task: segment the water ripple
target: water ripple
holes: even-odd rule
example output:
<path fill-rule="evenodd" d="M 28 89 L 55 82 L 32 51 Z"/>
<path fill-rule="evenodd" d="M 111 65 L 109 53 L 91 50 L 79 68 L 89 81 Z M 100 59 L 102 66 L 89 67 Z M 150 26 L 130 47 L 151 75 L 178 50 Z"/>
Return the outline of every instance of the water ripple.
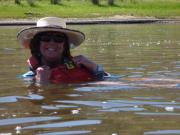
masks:
<path fill-rule="evenodd" d="M 100 82 L 88 83 L 88 86 L 81 87 L 74 89 L 78 91 L 83 91 L 87 92 L 92 91 L 104 91 L 119 90 L 133 90 L 138 87 L 134 86 L 133 86 L 129 84 L 117 81 L 104 81 Z"/>
<path fill-rule="evenodd" d="M 171 135 L 176 134 L 180 134 L 180 130 L 156 130 L 158 131 L 153 131 L 145 132 L 144 135 L 165 135 L 166 134 Z"/>
<path fill-rule="evenodd" d="M 142 105 L 173 105 L 180 104 L 179 102 L 160 102 L 146 101 L 132 100 L 133 101 L 127 100 L 108 100 L 112 102 L 123 103 L 129 104 Z"/>
<path fill-rule="evenodd" d="M 44 105 L 40 107 L 44 108 L 42 109 L 51 110 L 57 110 L 67 108 L 77 108 L 77 106 L 67 105 Z"/>
<path fill-rule="evenodd" d="M 164 112 L 166 113 L 162 112 L 156 112 L 158 113 L 150 112 L 137 112 L 134 114 L 142 115 L 155 116 L 180 116 L 180 113 L 168 113 Z"/>
<path fill-rule="evenodd" d="M 62 101 L 55 101 L 57 102 L 64 103 L 68 103 L 77 104 L 90 106 L 97 107 L 102 107 L 104 109 L 116 107 L 133 107 L 134 105 L 126 103 L 120 104 L 121 103 L 109 102 L 94 101 L 74 101 L 64 100 Z"/>
<path fill-rule="evenodd" d="M 142 108 L 140 108 L 135 106 L 133 107 L 128 107 L 124 108 L 126 107 L 120 108 L 114 108 L 101 110 L 99 111 L 108 112 L 116 112 L 127 111 L 127 112 L 131 111 L 135 112 L 133 111 L 143 111 L 146 109 Z"/>
<path fill-rule="evenodd" d="M 84 130 L 82 131 L 70 131 L 56 132 L 48 133 L 36 134 L 39 135 L 74 135 L 79 134 L 77 135 L 82 134 L 87 134 L 92 132 L 90 131 L 86 130 L 88 131 Z"/>
<path fill-rule="evenodd" d="M 34 122 L 39 122 L 53 120 L 57 120 L 61 118 L 59 117 L 26 117 L 22 118 L 19 118 L 5 119 L 0 120 L 0 126 L 12 125 L 17 124 L 27 123 Z"/>
<path fill-rule="evenodd" d="M 27 96 L 12 96 L 0 97 L 0 103 L 6 103 L 17 102 L 19 98 L 20 99 L 28 99 L 37 100 L 41 100 L 45 97 L 35 94 L 31 94 Z"/>
<path fill-rule="evenodd" d="M 133 100 L 117 100 L 99 101 L 85 101 L 67 100 L 62 100 L 58 101 L 54 101 L 57 102 L 61 103 L 76 104 L 90 106 L 95 107 L 99 107 L 103 108 L 98 111 L 111 112 L 129 111 L 143 111 L 147 109 L 143 108 L 147 105 L 154 107 L 163 108 L 165 109 L 165 111 L 173 112 L 175 110 L 173 109 L 178 109 L 180 108 L 179 104 L 180 104 L 179 102 L 172 102 L 174 101 L 168 102 L 147 101 Z M 152 114 L 158 115 L 162 115 L 160 114 L 167 115 L 165 114 L 169 115 L 170 114 L 168 113 L 151 113 L 153 114 L 147 113 L 142 113 L 149 115 L 147 114 L 154 115 Z M 180 115 L 178 114 L 172 114 L 172 112 L 170 115 Z"/>
<path fill-rule="evenodd" d="M 98 87 L 100 86 L 90 87 L 82 87 L 75 89 L 78 91 L 90 92 L 91 91 L 104 91 L 119 90 L 130 90 L 136 88 L 133 86 L 124 85 L 121 85 L 117 86 L 104 86 Z"/>
<path fill-rule="evenodd" d="M 32 129 L 47 128 L 57 128 L 68 127 L 81 126 L 88 125 L 101 124 L 101 121 L 99 120 L 78 120 L 74 121 L 61 122 L 57 123 L 45 124 L 30 126 L 24 127 L 21 129 Z"/>
<path fill-rule="evenodd" d="M 6 97 L 0 97 L 0 103 L 7 103 L 16 102 L 17 100 L 17 96 L 8 96 Z"/>

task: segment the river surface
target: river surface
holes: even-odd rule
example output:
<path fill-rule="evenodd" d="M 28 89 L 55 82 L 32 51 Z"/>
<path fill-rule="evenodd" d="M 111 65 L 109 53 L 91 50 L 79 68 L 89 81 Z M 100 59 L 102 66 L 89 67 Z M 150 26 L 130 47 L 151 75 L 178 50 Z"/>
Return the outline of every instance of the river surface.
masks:
<path fill-rule="evenodd" d="M 86 35 L 86 41 L 79 47 L 73 50 L 71 54 L 75 55 L 82 54 L 102 65 L 106 71 L 112 75 L 104 81 L 79 84 L 58 85 L 52 84 L 41 86 L 33 83 L 29 80 L 20 78 L 19 76 L 29 70 L 28 69 L 26 61 L 30 55 L 28 50 L 23 49 L 16 41 L 16 34 L 23 27 L 0 27 L 0 63 L 1 67 L 0 74 L 0 135 L 13 135 L 17 134 L 28 135 L 74 135 L 78 134 L 99 135 L 167 135 L 180 134 L 180 24 L 139 24 L 123 25 L 118 24 L 116 25 L 83 25 L 81 26 L 75 25 L 67 27 L 83 31 Z"/>

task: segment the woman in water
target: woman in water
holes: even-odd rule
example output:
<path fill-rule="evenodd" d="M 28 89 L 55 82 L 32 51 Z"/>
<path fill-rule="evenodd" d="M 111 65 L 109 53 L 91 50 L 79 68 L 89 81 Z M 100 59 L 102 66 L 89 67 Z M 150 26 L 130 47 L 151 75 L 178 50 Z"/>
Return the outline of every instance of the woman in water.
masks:
<path fill-rule="evenodd" d="M 55 17 L 46 17 L 37 21 L 37 26 L 24 29 L 19 32 L 17 36 L 19 42 L 26 48 L 30 49 L 31 56 L 28 60 L 28 64 L 31 72 L 26 73 L 24 76 L 33 75 L 35 80 L 40 83 L 46 83 L 50 82 L 55 83 L 74 83 L 87 82 L 97 80 L 104 80 L 105 73 L 102 67 L 94 62 L 90 60 L 86 57 L 81 55 L 77 56 L 71 56 L 70 49 L 78 46 L 84 41 L 85 37 L 84 33 L 79 31 L 66 28 L 66 24 L 63 19 Z"/>

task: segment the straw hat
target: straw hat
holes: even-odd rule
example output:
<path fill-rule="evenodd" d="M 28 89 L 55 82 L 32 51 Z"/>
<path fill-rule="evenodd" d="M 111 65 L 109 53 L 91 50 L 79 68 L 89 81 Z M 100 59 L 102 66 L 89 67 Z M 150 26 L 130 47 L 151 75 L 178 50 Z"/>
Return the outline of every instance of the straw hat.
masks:
<path fill-rule="evenodd" d="M 76 30 L 68 29 L 66 27 L 66 23 L 63 19 L 56 17 L 44 17 L 46 18 L 41 18 L 41 19 L 37 21 L 37 23 L 36 27 L 34 27 L 26 28 L 22 30 L 18 33 L 17 38 L 20 43 L 21 44 L 26 48 L 30 48 L 30 43 L 34 36 L 39 33 L 47 31 L 53 31 L 63 33 L 67 36 L 70 44 L 70 47 L 73 48 L 78 46 L 85 40 L 85 36 L 84 33 L 81 32 Z"/>

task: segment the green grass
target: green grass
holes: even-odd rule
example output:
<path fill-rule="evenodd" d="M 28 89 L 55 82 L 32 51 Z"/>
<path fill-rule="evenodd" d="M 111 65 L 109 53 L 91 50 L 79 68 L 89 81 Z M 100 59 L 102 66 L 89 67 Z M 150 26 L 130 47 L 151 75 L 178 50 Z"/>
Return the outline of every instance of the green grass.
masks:
<path fill-rule="evenodd" d="M 72 17 L 80 18 L 81 17 L 87 18 L 88 17 L 101 17 L 118 15 L 122 15 L 143 16 L 141 17 L 148 16 L 153 16 L 159 18 L 179 18 L 180 14 L 180 0 L 115 0 L 115 5 L 112 6 L 108 5 L 106 0 L 100 0 L 100 5 L 94 5 L 89 1 L 91 0 L 61 0 L 61 4 L 55 5 L 50 4 L 50 0 L 35 0 L 35 6 L 31 6 L 27 4 L 26 0 L 21 0 L 21 5 L 18 5 L 14 4 L 14 0 L 0 0 L 0 18 L 33 18 L 47 16 L 57 16 L 69 18 Z"/>

